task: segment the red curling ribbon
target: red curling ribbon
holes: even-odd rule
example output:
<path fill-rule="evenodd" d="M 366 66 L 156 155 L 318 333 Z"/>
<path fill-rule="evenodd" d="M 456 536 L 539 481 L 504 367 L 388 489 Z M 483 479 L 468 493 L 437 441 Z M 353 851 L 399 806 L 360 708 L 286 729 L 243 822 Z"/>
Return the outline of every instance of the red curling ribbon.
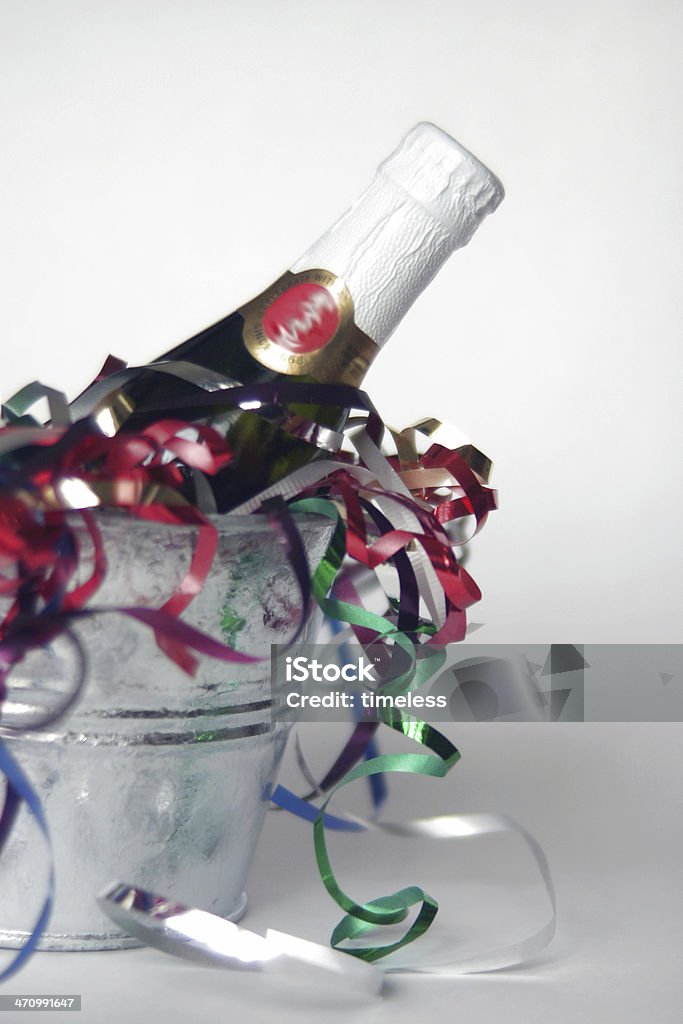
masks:
<path fill-rule="evenodd" d="M 408 556 L 407 551 L 402 548 L 391 559 L 397 572 L 399 580 L 399 612 L 397 622 L 397 629 L 402 632 L 411 633 L 419 627 L 419 607 L 420 595 L 414 568 Z M 380 532 L 391 529 L 391 524 L 387 517 L 369 501 L 363 498 L 362 505 Z"/>
<path fill-rule="evenodd" d="M 451 548 L 451 541 L 441 530 L 441 524 L 428 513 L 400 495 L 372 488 L 363 488 L 365 494 L 387 497 L 405 504 L 412 510 L 428 533 L 423 534 L 404 530 L 388 530 L 375 541 L 369 541 L 362 507 L 356 491 L 357 484 L 349 474 L 338 471 L 330 487 L 330 493 L 341 496 L 347 510 L 347 551 L 352 558 L 372 569 L 386 562 L 411 543 L 416 542 L 422 546 L 428 556 L 446 596 L 456 609 L 463 611 L 481 598 L 481 592 L 472 578 L 458 562 Z M 444 635 L 452 635 L 452 627 Z"/>
<path fill-rule="evenodd" d="M 196 431 L 201 444 L 178 436 L 182 430 L 188 430 L 188 424 L 180 420 L 161 420 L 152 424 L 144 430 L 143 437 L 152 439 L 157 445 L 157 456 L 162 448 L 173 454 L 185 464 L 213 476 L 231 461 L 231 454 L 228 445 L 213 428 L 198 424 L 192 424 L 192 430 Z"/>
<path fill-rule="evenodd" d="M 218 532 L 203 512 L 185 502 L 180 492 L 185 480 L 180 464 L 209 477 L 228 464 L 232 455 L 224 439 L 210 427 L 177 418 L 183 402 L 171 409 L 157 406 L 158 419 L 136 433 L 105 436 L 91 418 L 47 428 L 23 426 L 0 428 L 0 564 L 17 574 L 0 576 L 0 593 L 12 601 L 0 626 L 0 701 L 8 673 L 33 646 L 48 643 L 81 617 L 115 612 L 132 617 L 152 629 L 158 646 L 182 668 L 192 674 L 198 664 L 193 652 L 240 664 L 263 660 L 241 653 L 189 626 L 179 617 L 202 588 L 214 558 Z M 214 389 L 193 392 L 185 407 L 211 412 L 256 402 L 266 410 L 298 404 L 346 408 L 362 413 L 361 421 L 375 448 L 356 455 L 341 453 L 307 493 L 327 497 L 342 507 L 346 516 L 346 551 L 351 559 L 373 570 L 390 562 L 399 577 L 399 597 L 390 615 L 400 633 L 424 645 L 439 646 L 464 639 L 467 608 L 481 597 L 479 588 L 457 559 L 444 524 L 473 515 L 477 533 L 496 504 L 496 493 L 482 484 L 488 470 L 477 475 L 470 465 L 482 466 L 482 456 L 432 443 L 424 455 L 417 455 L 415 431 L 394 435 L 398 456 L 383 457 L 380 447 L 384 426 L 367 396 L 352 387 L 285 382 Z M 80 481 L 96 506 L 125 508 L 135 517 L 169 523 L 190 523 L 198 528 L 189 570 L 176 590 L 158 609 L 96 607 L 92 602 L 108 569 L 97 518 L 87 509 L 73 509 L 68 500 L 68 481 Z M 305 553 L 291 514 L 278 494 L 263 510 L 284 547 L 300 587 L 302 613 L 297 636 L 305 619 L 311 587 Z M 379 723 L 360 722 L 315 791 L 325 792 L 337 785 L 367 752 Z M 94 396 L 101 401 L 137 372 L 111 356 L 98 374 Z M 421 586 L 430 597 L 441 628 L 420 620 Z M 87 535 L 92 565 L 86 580 L 75 585 Z M 344 602 L 362 604 L 340 576 L 334 594 Z M 361 643 L 376 639 L 381 634 L 355 627 Z M 430 567 L 444 595 L 439 608 Z M 308 426 L 298 417 L 296 429 L 309 438 Z M 6 829 L 11 823 L 12 805 L 2 817 Z M 86 536 L 74 527 L 77 515 L 85 526 Z M 56 714 L 61 715 L 77 696 L 77 690 Z M 188 366 L 178 366 L 178 376 L 188 375 Z M 77 689 L 85 678 L 84 662 Z M 172 364 L 164 364 L 164 372 L 173 372 Z M 392 525 L 392 504 L 398 528 Z"/>
<path fill-rule="evenodd" d="M 98 382 L 108 376 L 126 368 L 127 362 L 111 354 L 109 354 L 106 359 L 105 362 L 95 378 L 93 383 Z"/>
<path fill-rule="evenodd" d="M 446 618 L 442 627 L 431 637 L 425 642 L 433 646 L 444 646 L 450 643 L 460 642 L 465 638 L 467 626 L 467 622 L 465 610 L 448 604 Z M 461 566 L 461 572 L 464 571 Z"/>
<path fill-rule="evenodd" d="M 158 611 L 177 619 L 201 590 L 213 563 L 218 543 L 218 534 L 216 528 L 204 516 L 197 512 L 196 519 L 199 527 L 197 539 L 190 566 L 185 577 L 175 592 L 161 607 Z M 193 676 L 197 667 L 197 662 L 176 635 L 155 631 L 155 638 L 158 646 L 182 668 Z M 168 514 L 168 510 L 163 506 L 152 506 L 147 508 L 144 518 L 153 519 L 158 522 L 177 522 L 177 518 Z"/>
<path fill-rule="evenodd" d="M 489 512 L 497 508 L 497 496 L 494 490 L 482 486 L 474 473 L 459 454 L 434 443 L 420 460 L 424 468 L 445 468 L 457 481 L 465 493 L 465 498 L 442 502 L 436 506 L 434 513 L 439 522 L 443 523 L 464 515 L 474 515 L 477 524 L 472 537 L 482 528 L 487 519 Z"/>
<path fill-rule="evenodd" d="M 263 660 L 261 657 L 242 653 L 198 630 L 183 621 L 163 611 L 132 606 L 116 608 L 95 608 L 82 614 L 99 614 L 107 612 L 121 612 L 151 627 L 157 636 L 162 634 L 172 651 L 192 649 L 204 655 L 226 661 L 247 664 Z M 196 667 L 196 660 L 192 658 L 192 662 Z"/>
<path fill-rule="evenodd" d="M 64 507 L 37 513 L 16 497 L 2 495 L 0 527 L 0 552 L 3 562 L 11 561 L 19 566 L 17 579 L 2 578 L 2 592 L 26 597 L 27 588 L 53 612 L 64 615 L 81 610 L 97 591 L 106 571 L 106 556 L 94 517 L 86 511 L 69 513 Z M 231 456 L 224 440 L 209 427 L 197 428 L 198 441 L 192 442 L 176 435 L 189 425 L 175 419 L 153 424 L 140 435 L 116 435 L 113 439 L 101 434 L 92 422 L 86 420 L 54 435 L 50 465 L 31 451 L 26 461 L 34 471 L 33 479 L 25 481 L 27 485 L 56 486 L 64 479 L 80 479 L 96 490 L 104 481 L 116 484 L 112 495 L 121 498 L 131 480 L 143 486 L 161 481 L 173 487 L 183 481 L 176 465 L 158 466 L 158 458 L 164 449 L 182 457 L 187 464 L 212 473 L 223 467 Z M 186 505 L 186 515 L 171 514 L 167 506 L 141 506 L 134 510 L 143 517 L 168 522 L 195 522 L 200 529 L 190 568 L 179 588 L 162 606 L 155 636 L 160 647 L 182 668 L 193 674 L 197 663 L 187 646 L 200 650 L 206 647 L 195 633 L 170 629 L 170 619 L 176 620 L 202 587 L 212 563 L 217 541 L 216 530 L 200 512 Z M 67 522 L 67 514 L 82 516 L 93 547 L 93 569 L 87 581 L 68 591 L 78 565 L 78 542 Z M 13 646 L 12 664 L 21 659 L 38 635 L 36 628 Z M 0 637 L 7 642 L 9 629 L 21 610 L 18 596 L 3 620 Z M 54 630 L 63 619 L 52 618 Z M 97 463 L 96 473 L 87 468 Z M 135 499 L 128 487 L 129 500 Z"/>
<path fill-rule="evenodd" d="M 231 457 L 226 443 L 212 428 L 171 419 L 152 424 L 139 435 L 102 435 L 91 421 L 82 421 L 55 435 L 50 464 L 32 450 L 27 457 L 35 476 L 26 484 L 57 487 L 65 479 L 78 479 L 90 485 L 95 496 L 105 483 L 114 484 L 111 494 L 122 505 L 134 502 L 139 487 L 130 492 L 130 482 L 143 486 L 164 481 L 169 487 L 184 482 L 176 464 L 159 465 L 161 456 L 169 452 L 192 467 L 211 474 L 221 469 Z M 50 608 L 50 636 L 54 635 L 70 615 L 80 612 L 99 587 L 107 567 L 100 533 L 92 514 L 55 507 L 37 515 L 20 500 L 12 499 L 1 504 L 5 523 L 0 524 L 0 549 L 5 559 L 23 566 L 18 580 L 2 579 L 2 590 L 17 595 L 30 584 L 35 596 Z M 235 661 L 259 660 L 239 653 L 178 622 L 178 617 L 202 588 L 212 563 L 217 544 L 217 530 L 198 509 L 188 505 L 171 507 L 158 504 L 132 506 L 131 511 L 138 517 L 157 521 L 191 523 L 198 526 L 197 541 L 188 573 L 173 595 L 158 610 L 120 609 L 153 627 L 158 645 L 183 669 L 193 675 L 198 662 L 190 650 Z M 89 578 L 75 589 L 67 590 L 79 564 L 78 540 L 66 521 L 67 514 L 83 516 L 93 547 L 93 569 Z M 297 533 L 294 538 L 272 513 L 271 524 L 284 542 L 301 588 L 303 612 L 307 610 L 309 595 L 306 562 Z M 38 627 L 24 632 L 20 643 L 16 634 L 10 662 L 14 665 L 38 637 Z M 3 639 L 8 641 L 8 629 L 21 610 L 17 599 L 3 621 Z M 190 426 L 197 434 L 197 442 L 177 436 Z M 49 617 L 43 616 L 40 636 L 44 642 Z M 23 528 L 17 536 L 17 520 Z"/>
<path fill-rule="evenodd" d="M 398 625 L 409 630 L 417 622 L 418 592 L 407 552 L 420 544 L 446 596 L 446 607 L 442 627 L 425 642 L 436 644 L 463 638 L 465 626 L 464 610 L 481 597 L 479 589 L 455 557 L 443 524 L 473 514 L 478 531 L 490 510 L 496 507 L 495 492 L 485 488 L 460 454 L 433 443 L 424 456 L 417 456 L 412 439 L 397 437 L 399 468 L 429 474 L 422 482 L 438 482 L 440 469 L 463 491 L 462 496 L 439 501 L 443 484 L 419 490 L 424 501 L 378 486 L 361 485 L 351 472 L 337 471 L 319 482 L 315 490 L 343 502 L 347 517 L 347 550 L 350 557 L 372 570 L 391 561 L 397 569 L 400 583 Z M 22 469 L 29 489 L 36 493 L 70 475 L 90 486 L 96 499 L 106 482 L 110 497 L 102 502 L 130 508 L 136 515 L 168 522 L 170 505 L 159 503 L 139 504 L 147 486 L 166 487 L 173 491 L 184 481 L 176 461 L 210 475 L 220 470 L 231 458 L 225 442 L 209 427 L 169 417 L 157 420 L 138 434 L 103 436 L 92 421 L 84 420 L 44 437 L 32 437 Z M 78 556 L 76 538 L 64 539 L 64 550 L 58 560 L 53 558 L 55 539 L 31 547 L 31 551 L 8 530 L 0 531 L 0 548 L 4 546 L 6 556 L 23 556 L 25 570 L 37 572 L 53 563 L 39 590 L 42 600 L 54 602 L 61 591 L 64 612 L 82 607 L 95 593 L 107 566 L 92 518 L 86 522 L 95 551 L 94 568 L 88 582 L 68 592 Z M 211 562 L 216 540 L 206 519 L 194 509 L 199 534 L 188 576 L 159 610 L 177 618 L 200 589 Z M 193 395 L 187 402 L 196 408 L 204 403 L 208 408 L 257 400 L 264 405 L 302 401 L 301 383 L 277 382 Z M 305 398 L 320 404 L 346 405 L 364 412 L 366 431 L 377 446 L 384 428 L 367 396 L 347 386 L 305 385 Z M 378 511 L 373 502 L 383 499 L 401 504 L 411 512 L 423 532 L 391 528 L 391 520 Z M 169 654 L 191 672 L 194 661 L 167 630 L 157 638 Z M 100 371 L 98 381 L 121 372 L 123 363 L 111 358 Z M 18 591 L 8 578 L 0 581 L 4 594 Z M 179 435 L 191 426 L 197 441 Z M 347 454 L 340 458 L 349 462 L 353 458 Z"/>
<path fill-rule="evenodd" d="M 63 607 L 65 611 L 81 608 L 88 602 L 101 585 L 107 570 L 107 561 L 101 535 L 93 515 L 88 510 L 83 510 L 80 514 L 88 532 L 93 548 L 93 569 L 89 578 L 82 584 L 72 591 L 64 594 Z"/>

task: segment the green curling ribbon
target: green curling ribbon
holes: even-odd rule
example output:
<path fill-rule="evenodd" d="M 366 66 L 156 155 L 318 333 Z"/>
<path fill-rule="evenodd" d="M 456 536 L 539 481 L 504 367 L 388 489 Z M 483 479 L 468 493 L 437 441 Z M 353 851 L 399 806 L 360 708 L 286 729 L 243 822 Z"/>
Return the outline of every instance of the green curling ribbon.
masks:
<path fill-rule="evenodd" d="M 327 849 L 324 818 L 329 803 L 340 788 L 356 780 L 387 772 L 410 773 L 443 778 L 460 758 L 460 753 L 448 739 L 427 723 L 394 709 L 382 709 L 377 715 L 385 724 L 431 750 L 430 754 L 413 753 L 377 756 L 352 768 L 331 792 L 321 807 L 314 823 L 314 846 L 320 876 L 327 891 L 346 913 L 330 936 L 332 947 L 369 962 L 378 960 L 414 941 L 426 932 L 438 912 L 438 901 L 422 888 L 414 884 L 361 905 L 344 892 L 336 879 Z M 299 501 L 291 505 L 291 510 L 321 514 L 336 521 L 333 537 L 312 578 L 312 591 L 324 612 L 333 618 L 372 630 L 400 645 L 411 657 L 411 668 L 391 684 L 391 692 L 395 694 L 415 689 L 424 684 L 444 662 L 446 653 L 436 648 L 424 659 L 417 660 L 415 644 L 380 615 L 327 596 L 341 566 L 346 550 L 345 537 L 346 529 L 337 507 L 326 500 L 312 498 Z M 375 927 L 391 925 L 405 921 L 410 908 L 420 905 L 420 910 L 402 938 L 389 944 L 350 948 L 340 946 L 344 942 L 354 940 Z"/>
<path fill-rule="evenodd" d="M 443 778 L 460 758 L 460 752 L 443 735 L 423 721 L 412 719 L 396 710 L 388 714 L 382 712 L 380 716 L 387 725 L 433 750 L 433 754 L 411 754 L 381 755 L 356 766 L 338 784 L 321 807 L 314 825 L 314 843 L 317 862 L 322 880 L 328 892 L 346 913 L 332 933 L 331 944 L 334 948 L 340 948 L 342 942 L 355 939 L 376 926 L 391 925 L 405 920 L 410 907 L 421 904 L 418 914 L 404 935 L 397 941 L 390 944 L 341 949 L 346 953 L 370 962 L 380 959 L 419 938 L 431 925 L 438 911 L 438 901 L 419 886 L 410 886 L 360 905 L 343 891 L 337 881 L 332 868 L 325 839 L 324 815 L 330 801 L 339 789 L 355 780 L 383 772 L 403 772 Z"/>
<path fill-rule="evenodd" d="M 341 567 L 346 551 L 346 528 L 336 505 L 328 499 L 312 498 L 298 501 L 289 506 L 291 511 L 321 514 L 335 521 L 335 529 L 327 549 L 312 576 L 311 585 L 312 592 L 323 612 L 331 618 L 374 631 L 385 639 L 390 638 L 405 651 L 409 658 L 409 668 L 394 680 L 384 691 L 392 695 L 407 693 L 424 685 L 444 663 L 447 654 L 441 649 L 433 647 L 425 657 L 417 658 L 415 643 L 382 616 L 346 602 L 327 596 Z"/>

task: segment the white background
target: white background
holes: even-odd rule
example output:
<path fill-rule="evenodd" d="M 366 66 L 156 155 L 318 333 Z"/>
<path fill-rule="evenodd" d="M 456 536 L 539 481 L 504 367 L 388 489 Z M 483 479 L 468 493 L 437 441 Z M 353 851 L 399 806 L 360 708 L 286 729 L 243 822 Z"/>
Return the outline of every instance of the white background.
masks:
<path fill-rule="evenodd" d="M 240 304 L 280 274 L 368 183 L 376 166 L 415 121 L 432 119 L 475 153 L 503 179 L 508 197 L 467 249 L 455 255 L 407 317 L 367 380 L 367 389 L 386 420 L 399 427 L 426 413 L 455 423 L 494 459 L 501 503 L 475 547 L 470 568 L 485 593 L 472 618 L 485 624 L 476 641 L 605 643 L 678 641 L 680 604 L 679 337 L 681 294 L 680 114 L 682 22 L 680 4 L 666 0 L 582 0 L 569 4 L 527 0 L 347 1 L 342 4 L 155 0 L 0 2 L 1 264 L 0 324 L 2 397 L 36 377 L 75 396 L 111 352 L 136 363 L 148 360 Z M 550 845 L 570 909 L 550 963 L 497 978 L 438 983 L 486 1020 L 639 1020 L 649 1005 L 658 1024 L 674 1020 L 674 960 L 667 960 L 675 902 L 667 893 L 680 852 L 680 833 L 666 816 L 680 772 L 679 727 L 576 727 L 567 731 L 469 727 L 470 774 L 460 775 L 459 808 L 514 810 Z M 141 1019 L 150 1017 L 150 995 L 176 968 L 130 952 L 115 961 L 132 965 L 125 1014 L 135 1020 L 131 992 L 138 992 Z M 58 960 L 42 956 L 30 966 L 31 991 L 60 991 Z M 432 983 L 422 981 L 375 1012 L 377 1019 L 403 1019 Z M 109 967 L 103 968 L 85 1020 L 111 1020 Z M 323 942 L 336 913 L 327 902 L 316 933 Z M 642 932 L 629 932 L 638 906 L 650 923 Z M 595 862 L 580 853 L 584 840 L 601 851 Z M 242 981 L 236 997 L 260 1005 Z M 535 791 L 530 779 L 548 776 L 556 782 Z M 183 966 L 183 991 L 192 990 L 191 969 Z M 557 843 L 556 823 L 573 852 Z M 577 763 L 584 789 L 573 791 Z M 176 1004 L 161 1000 L 168 1021 Z M 643 750 L 653 755 L 641 775 Z"/>
<path fill-rule="evenodd" d="M 109 351 L 135 362 L 149 360 L 254 295 L 292 263 L 368 184 L 376 166 L 416 120 L 434 120 L 500 174 L 508 197 L 467 248 L 455 255 L 401 326 L 366 383 L 384 418 L 399 427 L 426 413 L 457 424 L 494 460 L 502 507 L 480 539 L 476 576 L 486 595 L 474 617 L 489 624 L 481 639 L 512 642 L 666 642 L 677 638 L 680 574 L 677 376 L 681 303 L 680 100 L 681 11 L 676 2 L 517 2 L 349 2 L 332 6 L 295 2 L 30 2 L 2 3 L 2 290 L 0 308 L 3 397 L 36 376 L 73 396 L 94 376 Z"/>

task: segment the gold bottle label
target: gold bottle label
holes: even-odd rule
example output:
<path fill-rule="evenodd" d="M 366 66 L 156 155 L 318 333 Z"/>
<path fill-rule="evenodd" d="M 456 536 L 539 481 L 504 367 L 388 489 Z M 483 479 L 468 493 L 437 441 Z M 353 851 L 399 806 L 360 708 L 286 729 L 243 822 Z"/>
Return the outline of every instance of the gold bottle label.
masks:
<path fill-rule="evenodd" d="M 243 336 L 245 344 L 251 355 L 263 365 L 276 372 L 296 376 L 309 375 L 322 383 L 338 383 L 359 386 L 379 349 L 377 345 L 356 326 L 353 317 L 353 299 L 343 281 L 331 272 L 321 269 L 312 269 L 297 273 L 287 272 L 271 287 L 239 310 L 245 321 Z"/>

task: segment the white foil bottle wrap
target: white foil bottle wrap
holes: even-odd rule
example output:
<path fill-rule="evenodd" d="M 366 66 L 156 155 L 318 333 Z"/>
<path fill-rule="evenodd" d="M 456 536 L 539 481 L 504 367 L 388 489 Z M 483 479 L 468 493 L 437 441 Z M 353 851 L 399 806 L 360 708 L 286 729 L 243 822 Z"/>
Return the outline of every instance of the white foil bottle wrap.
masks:
<path fill-rule="evenodd" d="M 404 315 L 452 252 L 466 245 L 485 216 L 495 210 L 505 195 L 501 182 L 475 157 L 435 125 L 420 122 L 405 137 L 398 147 L 380 166 L 371 185 L 348 210 L 291 268 L 294 273 L 322 267 L 343 279 L 354 301 L 354 318 L 358 327 L 381 347 L 391 335 Z"/>

